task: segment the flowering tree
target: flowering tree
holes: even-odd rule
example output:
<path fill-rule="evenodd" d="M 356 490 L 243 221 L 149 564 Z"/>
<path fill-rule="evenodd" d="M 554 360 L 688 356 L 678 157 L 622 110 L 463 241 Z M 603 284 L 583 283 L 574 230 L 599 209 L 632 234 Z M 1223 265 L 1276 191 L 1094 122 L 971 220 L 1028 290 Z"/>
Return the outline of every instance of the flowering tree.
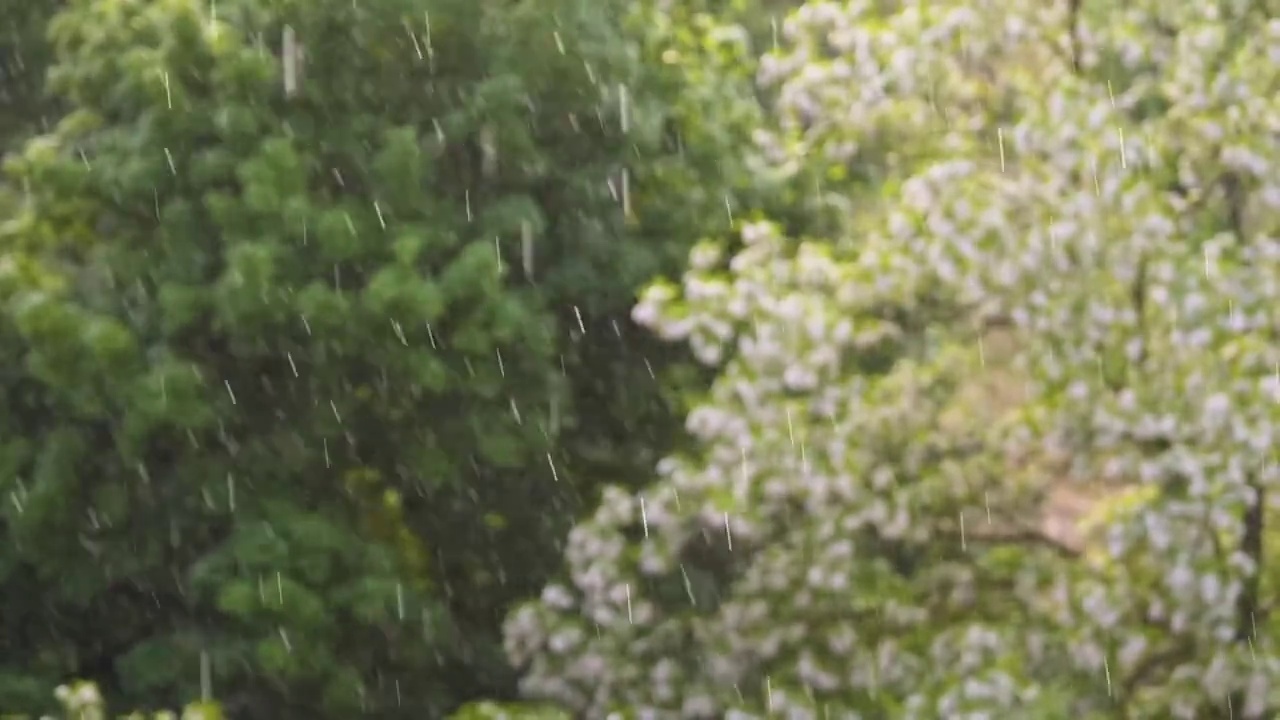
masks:
<path fill-rule="evenodd" d="M 811 1 L 786 19 L 781 48 L 761 62 L 760 76 L 775 100 L 776 126 L 759 133 L 761 158 L 781 175 L 817 171 L 828 180 L 814 197 L 847 209 L 843 236 L 800 242 L 763 221 L 741 224 L 741 245 L 706 243 L 695 251 L 682 283 L 653 286 L 634 315 L 718 370 L 718 381 L 687 421 L 702 450 L 661 462 L 656 482 L 639 494 L 615 490 L 573 531 L 566 548 L 568 577 L 508 619 L 508 652 L 527 668 L 525 691 L 597 718 L 610 711 L 645 717 L 888 717 L 1263 718 L 1280 711 L 1280 637 L 1263 601 L 1276 564 L 1268 564 L 1266 491 L 1280 480 L 1274 456 L 1280 395 L 1280 190 L 1273 158 L 1280 157 L 1280 25 L 1273 2 L 1134 3 L 1093 10 L 1068 3 Z M 1050 501 L 1067 487 L 1104 490 L 1085 533 L 1083 542 L 1065 533 Z"/>

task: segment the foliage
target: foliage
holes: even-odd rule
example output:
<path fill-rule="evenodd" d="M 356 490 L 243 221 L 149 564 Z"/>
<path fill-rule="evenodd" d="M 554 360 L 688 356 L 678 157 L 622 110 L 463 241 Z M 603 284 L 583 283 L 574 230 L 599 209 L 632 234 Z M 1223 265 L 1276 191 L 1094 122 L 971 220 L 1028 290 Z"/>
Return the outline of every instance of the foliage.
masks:
<path fill-rule="evenodd" d="M 101 696 L 95 684 L 85 682 L 78 682 L 71 685 L 58 686 L 55 696 L 62 706 L 65 720 L 105 720 L 107 713 Z M 155 720 L 219 720 L 223 717 L 216 704 L 208 702 L 189 703 L 180 715 L 165 710 L 148 716 L 139 713 L 123 716 L 125 720 L 145 720 L 149 717 Z"/>
<path fill-rule="evenodd" d="M 44 710 L 48 688 L 67 675 L 95 679 L 114 704 L 172 706 L 195 695 L 198 659 L 206 656 L 228 715 L 434 717 L 478 694 L 509 695 L 512 673 L 498 647 L 497 623 L 510 602 L 544 583 L 574 508 L 595 497 L 589 469 L 632 476 L 676 440 L 668 397 L 654 388 L 683 352 L 651 343 L 622 317 L 641 282 L 678 267 L 693 237 L 724 229 L 721 157 L 748 122 L 717 123 L 711 110 L 733 96 L 717 71 L 649 62 L 658 40 L 616 30 L 625 12 L 660 13 L 654 6 L 568 0 L 483 5 L 456 0 L 321 4 L 288 0 L 77 0 L 50 24 L 54 55 L 48 86 L 67 114 L 7 163 L 16 193 L 0 218 L 0 400 L 0 585 L 8 596 L 0 630 L 0 707 Z M 296 93 L 284 89 L 283 37 L 291 31 L 304 48 Z M 699 136 L 696 143 L 670 143 L 671 132 Z M 705 95 L 681 95 L 694 82 Z"/>
<path fill-rule="evenodd" d="M 568 720 L 568 715 L 550 706 L 539 706 L 525 703 L 509 704 L 501 704 L 489 702 L 480 702 L 470 704 L 460 709 L 451 716 L 451 720 Z"/>
<path fill-rule="evenodd" d="M 50 17 L 63 3 L 55 1 L 0 0 L 0 17 L 4 18 L 4 31 L 0 35 L 0 154 L 15 146 L 32 132 L 46 126 L 52 120 L 49 99 L 43 89 L 43 77 L 48 65 L 50 50 L 43 30 Z"/>
<path fill-rule="evenodd" d="M 596 513 L 573 529 L 565 553 L 569 578 L 509 618 L 507 651 L 526 668 L 525 691 L 588 716 L 699 717 L 986 717 L 1263 718 L 1280 711 L 1278 630 L 1265 602 L 1277 568 L 1265 553 L 1265 497 L 1278 481 L 1274 454 L 1280 381 L 1275 309 L 1280 306 L 1280 189 L 1276 183 L 1280 25 L 1268 3 L 1131 3 L 1074 15 L 1063 4 L 807 2 L 785 24 L 786 45 L 762 64 L 761 80 L 774 91 L 777 122 L 761 149 L 784 175 L 818 166 L 837 188 L 857 171 L 880 183 L 880 196 L 822 197 L 846 210 L 842 234 L 831 241 L 790 238 L 768 222 L 743 225 L 741 248 L 715 241 L 696 248 L 682 283 L 654 286 L 636 310 L 637 319 L 690 348 L 718 374 L 709 396 L 687 418 L 700 448 L 662 461 L 657 482 L 641 491 L 607 489 Z M 1082 553 L 1049 536 L 1037 518 L 1044 496 L 1059 484 L 1086 481 L 1123 490 Z M 1026 384 L 1021 400 L 987 421 L 967 390 L 985 369 L 985 340 L 993 326 L 1010 327 L 1017 340 L 1012 363 Z"/>

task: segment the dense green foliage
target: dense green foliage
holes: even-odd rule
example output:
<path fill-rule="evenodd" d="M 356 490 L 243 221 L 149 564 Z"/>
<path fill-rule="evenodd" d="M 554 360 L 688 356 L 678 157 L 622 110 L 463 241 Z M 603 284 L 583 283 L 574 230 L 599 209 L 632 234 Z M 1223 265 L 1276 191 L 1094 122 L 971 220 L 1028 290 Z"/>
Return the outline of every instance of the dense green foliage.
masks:
<path fill-rule="evenodd" d="M 0 634 L 0 713 L 99 718 L 110 708 L 181 708 L 189 718 L 913 718 L 1262 719 L 1280 713 L 1274 510 L 1280 367 L 1280 8 L 1269 2 L 1160 3 L 765 0 L 322 0 L 0 0 L 0 152 Z"/>
<path fill-rule="evenodd" d="M 81 0 L 50 16 L 47 43 L 34 14 L 18 49 L 5 55 L 28 81 L 45 75 L 32 61 L 51 57 L 44 92 L 24 86 L 13 102 L 65 107 L 62 119 L 9 157 L 3 226 L 3 380 L 0 584 L 6 595 L 0 646 L 0 709 L 38 711 L 52 701 L 48 689 L 67 676 L 95 679 L 117 706 L 176 706 L 198 691 L 200 660 L 207 657 L 219 699 L 231 716 L 439 716 L 466 698 L 512 694 L 514 677 L 500 650 L 499 625 L 508 603 L 535 592 L 557 565 L 559 542 L 576 513 L 594 503 L 592 476 L 640 479 L 678 435 L 671 394 L 656 388 L 683 353 L 647 339 L 627 318 L 636 288 L 656 274 L 675 271 L 696 235 L 725 229 L 720 161 L 730 131 L 699 124 L 710 102 L 685 88 L 728 86 L 655 62 L 649 31 L 619 35 L 620 20 L 645 29 L 651 8 L 601 2 L 510 3 L 477 12 L 473 3 L 448 0 L 348 3 Z M 684 150 L 681 133 L 700 133 L 696 153 Z M 12 143 L 38 126 L 11 129 Z"/>

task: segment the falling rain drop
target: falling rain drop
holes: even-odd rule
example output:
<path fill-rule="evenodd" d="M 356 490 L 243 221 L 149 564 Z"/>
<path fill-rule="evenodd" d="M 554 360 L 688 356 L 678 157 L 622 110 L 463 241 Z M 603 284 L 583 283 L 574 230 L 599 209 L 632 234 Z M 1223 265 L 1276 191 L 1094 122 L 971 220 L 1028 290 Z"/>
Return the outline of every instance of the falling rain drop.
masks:
<path fill-rule="evenodd" d="M 534 272 L 534 255 L 532 225 L 527 221 L 521 223 L 521 240 L 522 262 L 523 269 L 525 274 L 528 279 L 532 280 Z"/>
<path fill-rule="evenodd" d="M 619 84 L 618 90 L 619 113 L 621 130 L 624 134 L 629 132 L 630 124 L 628 102 L 628 92 L 625 85 Z"/>
<path fill-rule="evenodd" d="M 210 657 L 207 651 L 202 650 L 200 653 L 200 676 L 201 698 L 203 702 L 208 703 L 213 700 Z"/>
<path fill-rule="evenodd" d="M 290 98 L 295 96 L 298 90 L 300 49 L 297 42 L 295 30 L 289 25 L 285 25 L 282 31 L 283 84 L 285 96 Z"/>
<path fill-rule="evenodd" d="M 624 168 L 621 173 L 621 197 L 624 217 L 628 218 L 632 217 L 632 211 L 631 200 L 629 190 L 629 170 Z"/>
<path fill-rule="evenodd" d="M 1004 138 L 1002 128 L 998 128 L 997 130 L 999 153 L 1000 169 L 1002 173 L 1006 171 L 1006 162 Z"/>

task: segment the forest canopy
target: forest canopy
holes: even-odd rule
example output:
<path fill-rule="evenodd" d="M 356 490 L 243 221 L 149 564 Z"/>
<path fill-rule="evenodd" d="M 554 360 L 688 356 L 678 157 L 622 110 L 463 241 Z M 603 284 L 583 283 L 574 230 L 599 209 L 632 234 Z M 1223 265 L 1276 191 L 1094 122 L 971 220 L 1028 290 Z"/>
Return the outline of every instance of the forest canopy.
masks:
<path fill-rule="evenodd" d="M 37 5 L 0 0 L 15 29 L 0 48 L 0 482 L 0 713 L 91 718 L 102 706 L 152 711 L 191 704 L 185 717 L 587 718 L 1266 718 L 1280 712 L 1274 507 L 1280 391 L 1280 9 L 1267 2 L 1176 3 L 702 0 L 296 2 L 292 0 L 75 0 Z"/>

